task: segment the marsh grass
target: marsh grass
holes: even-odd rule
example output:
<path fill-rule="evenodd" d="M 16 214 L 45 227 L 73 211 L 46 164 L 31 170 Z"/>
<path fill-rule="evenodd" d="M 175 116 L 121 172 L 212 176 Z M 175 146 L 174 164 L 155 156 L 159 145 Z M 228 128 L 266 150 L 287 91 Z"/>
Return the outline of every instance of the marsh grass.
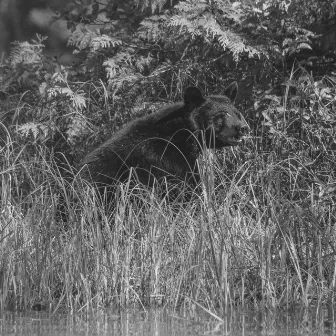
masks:
<path fill-rule="evenodd" d="M 331 100 L 323 105 L 323 97 L 317 95 L 315 81 L 304 73 L 297 76 L 293 73 L 290 79 L 298 87 L 302 86 L 311 100 L 309 106 L 301 107 L 300 102 L 290 102 L 287 94 L 281 104 L 269 104 L 263 112 L 264 120 L 241 146 L 218 152 L 206 151 L 198 162 L 201 179 L 199 187 L 187 201 L 180 197 L 169 198 L 169 184 L 163 197 L 155 186 L 149 189 L 129 181 L 118 186 L 115 193 L 116 202 L 106 202 L 107 195 L 98 194 L 68 165 L 60 167 L 46 145 L 19 141 L 16 132 L 1 125 L 1 137 L 0 289 L 0 310 L 48 309 L 52 312 L 63 310 L 73 313 L 105 307 L 150 306 L 199 307 L 220 321 L 225 312 L 232 309 L 265 308 L 288 309 L 295 305 L 308 306 L 333 302 L 336 283 L 335 230 L 336 153 L 329 143 L 335 136 Z"/>
<path fill-rule="evenodd" d="M 330 165 L 328 185 L 318 186 L 312 172 L 296 157 L 280 158 L 270 151 L 261 155 L 253 148 L 255 142 L 251 137 L 241 149 L 229 149 L 220 155 L 206 151 L 199 162 L 201 177 L 201 191 L 194 194 L 189 202 L 173 203 L 157 196 L 156 191 L 125 183 L 118 187 L 116 204 L 107 207 L 104 199 L 70 170 L 66 179 L 53 161 L 52 156 L 45 147 L 36 147 L 33 155 L 28 145 L 20 150 L 10 139 L 2 149 L 1 186 L 0 263 L 0 308 L 17 310 L 46 307 L 53 312 L 64 309 L 74 312 L 109 306 L 130 306 L 167 305 L 175 308 L 196 305 L 219 319 L 222 313 L 230 309 L 255 307 L 284 308 L 299 304 L 307 306 L 333 300 L 336 276 L 334 237 L 335 210 L 334 195 L 330 188 L 335 185 L 335 172 Z"/>

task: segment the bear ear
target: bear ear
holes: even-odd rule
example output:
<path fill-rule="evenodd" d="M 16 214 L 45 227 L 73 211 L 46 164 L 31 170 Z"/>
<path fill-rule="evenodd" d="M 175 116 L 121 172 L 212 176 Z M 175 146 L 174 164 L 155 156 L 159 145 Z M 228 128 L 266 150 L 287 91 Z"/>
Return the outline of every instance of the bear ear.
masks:
<path fill-rule="evenodd" d="M 184 103 L 187 105 L 200 105 L 204 100 L 202 93 L 197 87 L 187 87 L 184 93 Z"/>
<path fill-rule="evenodd" d="M 233 102 L 235 101 L 237 95 L 238 89 L 238 85 L 236 81 L 232 83 L 225 89 L 224 94 L 225 95 Z"/>

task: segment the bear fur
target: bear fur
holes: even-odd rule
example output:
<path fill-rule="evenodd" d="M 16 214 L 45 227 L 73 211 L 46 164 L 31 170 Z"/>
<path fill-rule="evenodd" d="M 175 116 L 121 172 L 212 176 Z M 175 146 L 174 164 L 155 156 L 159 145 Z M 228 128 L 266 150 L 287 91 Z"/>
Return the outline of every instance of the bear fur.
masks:
<path fill-rule="evenodd" d="M 248 126 L 243 118 L 233 104 L 237 93 L 237 83 L 233 82 L 224 92 L 224 95 L 216 95 L 204 97 L 199 89 L 195 87 L 188 87 L 185 91 L 183 101 L 164 108 L 158 112 L 136 119 L 114 134 L 111 138 L 87 155 L 82 162 L 82 176 L 100 187 L 115 185 L 116 182 L 124 182 L 129 178 L 131 167 L 140 183 L 151 186 L 155 179 L 159 181 L 164 177 L 172 181 L 184 181 L 192 185 L 198 183 L 197 159 L 204 146 L 208 148 L 221 148 L 239 144 Z"/>

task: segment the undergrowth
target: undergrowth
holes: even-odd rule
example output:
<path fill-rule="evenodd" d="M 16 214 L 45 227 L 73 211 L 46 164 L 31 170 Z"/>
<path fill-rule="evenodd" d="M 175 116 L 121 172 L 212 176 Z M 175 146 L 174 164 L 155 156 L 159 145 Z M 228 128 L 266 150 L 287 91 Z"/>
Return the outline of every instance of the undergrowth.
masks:
<path fill-rule="evenodd" d="M 240 148 L 230 148 L 221 153 L 205 152 L 199 162 L 201 177 L 201 189 L 186 203 L 171 202 L 157 196 L 154 189 L 149 190 L 139 185 L 131 188 L 129 183 L 118 185 L 116 204 L 107 206 L 102 198 L 73 171 L 68 171 L 66 178 L 53 159 L 53 154 L 44 146 L 34 146 L 34 156 L 31 151 L 31 143 L 22 147 L 16 146 L 8 133 L 1 149 L 1 163 L 0 274 L 0 309 L 18 310 L 45 307 L 54 312 L 62 308 L 75 312 L 85 309 L 114 306 L 121 307 L 131 306 L 166 305 L 174 308 L 196 304 L 218 316 L 231 308 L 288 308 L 297 304 L 308 305 L 333 301 L 336 277 L 334 240 L 336 171 L 335 152 L 329 150 L 321 151 L 319 158 L 308 165 L 305 160 L 311 157 L 310 149 L 300 147 L 301 143 L 291 142 L 291 152 L 280 156 L 276 150 L 284 150 L 284 133 L 274 137 L 271 148 L 260 138 L 249 137 Z"/>
<path fill-rule="evenodd" d="M 281 1 L 211 1 L 111 1 L 78 3 L 81 9 L 76 15 L 73 7 L 64 6 L 57 15 L 72 33 L 68 42 L 76 55 L 73 66 L 60 64 L 61 58 L 51 58 L 45 50 L 45 38 L 38 35 L 30 42 L 15 42 L 7 59 L 1 58 L 0 71 L 0 310 L 48 309 L 52 312 L 64 310 L 74 313 L 93 308 L 160 305 L 175 308 L 197 306 L 219 319 L 229 309 L 252 308 L 286 309 L 298 304 L 305 307 L 333 302 L 336 280 L 335 237 L 336 197 L 335 32 L 335 1 L 292 1 L 286 5 Z M 218 94 L 233 79 L 240 85 L 236 104 L 250 124 L 251 132 L 242 145 L 219 152 L 205 151 L 199 161 L 201 184 L 188 201 L 133 183 L 120 184 L 116 190 L 116 203 L 110 202 L 79 177 L 76 167 L 83 156 L 130 120 L 146 113 L 153 113 L 162 105 L 181 100 L 185 88 L 191 85 L 199 87 L 206 94 Z M 14 4 L 15 10 L 2 12 L 4 34 L 22 30 L 24 26 L 11 27 L 12 22 L 20 23 L 28 14 Z"/>

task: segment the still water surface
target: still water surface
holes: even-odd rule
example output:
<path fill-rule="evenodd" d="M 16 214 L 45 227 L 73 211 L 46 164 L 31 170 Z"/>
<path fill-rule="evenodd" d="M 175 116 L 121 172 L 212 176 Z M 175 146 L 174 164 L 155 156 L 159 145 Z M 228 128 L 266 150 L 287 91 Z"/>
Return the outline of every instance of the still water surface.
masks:
<path fill-rule="evenodd" d="M 336 335 L 335 312 L 331 309 L 305 311 L 298 309 L 289 313 L 259 312 L 235 312 L 223 317 L 222 321 L 203 314 L 198 314 L 187 312 L 180 314 L 165 310 L 152 310 L 146 311 L 132 310 L 120 312 L 106 311 L 97 313 L 89 317 L 85 314 L 67 315 L 60 314 L 51 316 L 45 312 L 32 312 L 23 314 L 7 312 L 0 313 L 0 335 L 18 335 L 33 336 L 37 335 L 60 336 L 65 335 L 70 336 L 81 335 L 152 336 L 219 335 L 246 336 L 269 335 L 276 336 L 289 335 Z"/>

